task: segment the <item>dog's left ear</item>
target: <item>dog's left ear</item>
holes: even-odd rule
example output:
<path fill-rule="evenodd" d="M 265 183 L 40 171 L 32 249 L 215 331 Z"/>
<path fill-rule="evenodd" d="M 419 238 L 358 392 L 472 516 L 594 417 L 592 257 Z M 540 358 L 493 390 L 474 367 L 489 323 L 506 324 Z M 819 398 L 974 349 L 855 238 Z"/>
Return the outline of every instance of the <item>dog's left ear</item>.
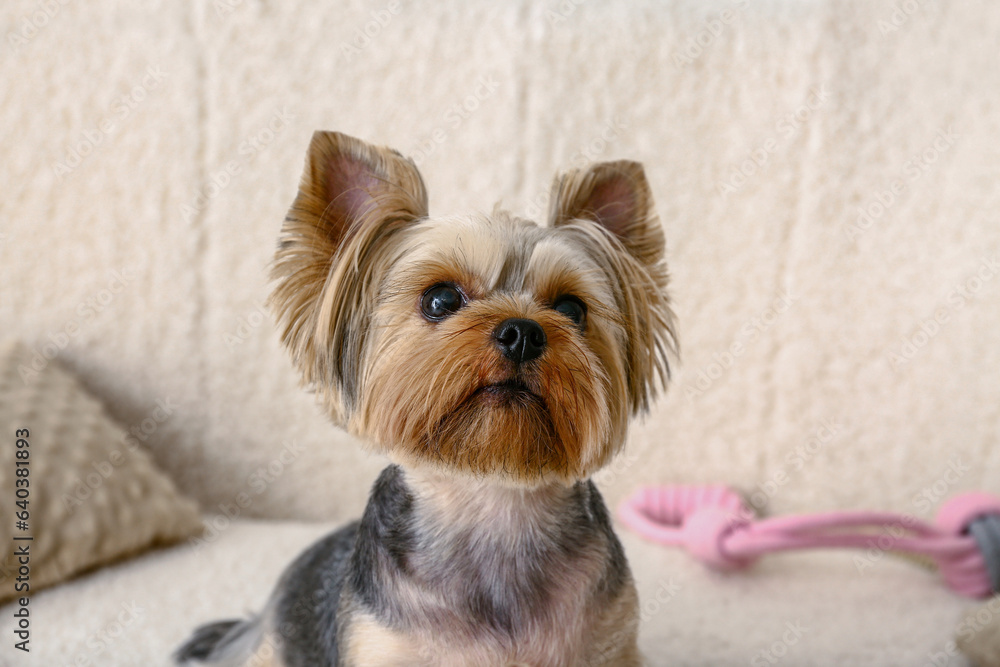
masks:
<path fill-rule="evenodd" d="M 665 290 L 668 279 L 665 263 L 665 237 L 653 204 L 651 191 L 641 164 L 631 161 L 600 162 L 586 168 L 571 171 L 555 179 L 550 200 L 549 225 L 564 228 L 593 250 L 611 276 L 619 307 L 625 320 L 628 340 L 625 358 L 631 412 L 635 413 L 647 411 L 660 387 L 665 387 L 669 374 L 669 356 L 676 351 L 672 314 Z M 611 235 L 602 232 L 589 223 L 595 223 Z"/>
<path fill-rule="evenodd" d="M 651 191 L 642 166 L 638 161 L 618 161 L 597 163 L 587 168 L 574 170 L 555 178 L 550 199 L 550 226 L 559 226 L 580 219 L 596 222 L 613 234 L 634 257 L 647 266 L 655 266 L 663 260 L 665 246 L 664 235 L 654 210 Z"/>

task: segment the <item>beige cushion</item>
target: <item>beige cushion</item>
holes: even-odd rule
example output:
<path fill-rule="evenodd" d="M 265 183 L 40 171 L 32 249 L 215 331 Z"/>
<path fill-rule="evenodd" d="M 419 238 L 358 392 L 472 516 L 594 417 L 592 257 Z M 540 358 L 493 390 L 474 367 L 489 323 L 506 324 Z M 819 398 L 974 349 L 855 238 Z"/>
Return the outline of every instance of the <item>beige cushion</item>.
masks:
<path fill-rule="evenodd" d="M 947 652 L 948 667 L 969 667 L 949 650 L 955 622 L 974 603 L 948 591 L 939 580 L 902 559 L 885 558 L 860 577 L 850 551 L 822 550 L 767 556 L 749 570 L 725 575 L 707 569 L 684 552 L 648 542 L 617 526 L 640 594 L 640 646 L 650 667 L 840 667 L 933 667 L 930 656 Z M 13 607 L 0 608 L 0 665 L 46 667 L 175 667 L 168 657 L 198 624 L 260 612 L 283 569 L 309 545 L 339 524 L 239 519 L 204 544 L 187 543 L 105 568 L 31 599 L 34 634 L 30 661 L 12 647 Z"/>
<path fill-rule="evenodd" d="M 139 443 L 105 413 L 103 408 L 66 369 L 16 342 L 0 343 L 0 503 L 3 519 L 0 523 L 0 545 L 30 544 L 30 592 L 59 582 L 78 573 L 139 552 L 159 544 L 171 543 L 200 532 L 201 524 L 196 503 L 180 495 L 171 480 L 159 471 Z M 15 513 L 25 508 L 15 506 L 16 456 L 28 451 L 28 530 L 18 530 Z M 0 602 L 15 596 L 13 581 L 18 569 L 12 549 L 5 549 L 0 564 Z M 27 446 L 17 447 L 17 430 L 28 429 Z M 14 542 L 14 536 L 32 536 L 33 541 Z"/>
<path fill-rule="evenodd" d="M 981 606 L 969 612 L 958 626 L 956 634 L 956 642 L 958 647 L 972 663 L 978 667 L 993 667 L 1000 664 L 1000 596 L 995 596 Z"/>

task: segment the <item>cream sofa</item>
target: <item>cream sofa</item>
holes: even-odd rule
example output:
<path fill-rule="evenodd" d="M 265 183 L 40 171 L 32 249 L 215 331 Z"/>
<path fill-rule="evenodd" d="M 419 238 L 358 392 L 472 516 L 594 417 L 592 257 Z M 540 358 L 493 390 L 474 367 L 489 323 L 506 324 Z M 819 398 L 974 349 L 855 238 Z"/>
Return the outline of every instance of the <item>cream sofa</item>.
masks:
<path fill-rule="evenodd" d="M 363 508 L 368 486 L 384 463 L 329 425 L 298 382 L 263 305 L 276 232 L 295 191 L 308 138 L 315 129 L 339 130 L 413 154 L 426 179 L 434 213 L 490 208 L 498 200 L 518 214 L 540 217 L 553 173 L 577 162 L 627 157 L 645 162 L 666 232 L 682 354 L 669 394 L 631 434 L 628 451 L 598 480 L 612 506 L 640 484 L 726 482 L 742 490 L 769 514 L 876 507 L 928 517 L 949 495 L 973 488 L 1000 492 L 1000 332 L 1000 70 L 996 65 L 1000 7 L 990 3 L 786 1 L 546 2 L 281 2 L 219 0 L 144 7 L 117 0 L 100 4 L 50 1 L 3 4 L 0 127 L 0 316 L 5 332 L 57 353 L 123 424 L 135 426 L 156 463 L 200 504 L 211 529 L 205 541 L 149 553 L 35 595 L 31 657 L 12 650 L 10 613 L 0 613 L 0 663 L 12 665 L 160 665 L 195 624 L 259 608 L 279 571 L 303 546 Z M 647 543 L 619 526 L 644 601 L 641 643 L 651 665 L 961 665 L 950 638 L 970 602 L 948 592 L 932 574 L 889 556 L 860 569 L 850 553 L 798 553 L 766 558 L 745 574 L 708 572 L 683 553 Z M 143 429 L 158 400 L 177 406 L 170 418 Z"/>

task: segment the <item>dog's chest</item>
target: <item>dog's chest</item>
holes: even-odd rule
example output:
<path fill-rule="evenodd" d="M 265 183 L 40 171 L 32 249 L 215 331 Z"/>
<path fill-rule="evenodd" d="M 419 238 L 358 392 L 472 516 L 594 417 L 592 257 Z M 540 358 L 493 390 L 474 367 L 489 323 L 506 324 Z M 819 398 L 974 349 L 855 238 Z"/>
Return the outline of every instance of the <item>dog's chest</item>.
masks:
<path fill-rule="evenodd" d="M 605 663 L 586 657 L 624 643 L 633 633 L 620 631 L 635 615 L 635 591 L 621 549 L 608 524 L 606 512 L 594 487 L 582 484 L 566 492 L 557 505 L 517 497 L 514 503 L 507 493 L 472 497 L 468 493 L 428 507 L 418 500 L 409 506 L 413 513 L 403 527 L 372 542 L 370 564 L 376 567 L 367 595 L 362 593 L 343 622 L 341 640 L 347 665 L 427 665 L 564 667 Z"/>
<path fill-rule="evenodd" d="M 619 659 L 634 637 L 635 599 L 634 588 L 629 580 L 619 595 L 601 609 L 594 604 L 592 591 L 560 587 L 547 593 L 540 606 L 530 610 L 527 605 L 512 612 L 497 612 L 503 602 L 486 600 L 478 610 L 463 602 L 452 605 L 446 595 L 435 601 L 421 595 L 422 608 L 414 607 L 415 619 L 402 628 L 390 627 L 369 614 L 363 613 L 351 616 L 343 636 L 344 665 L 374 667 L 579 667 L 586 665 L 629 665 Z"/>
<path fill-rule="evenodd" d="M 345 665 L 373 667 L 526 667 L 575 667 L 582 664 L 579 655 L 583 637 L 565 632 L 551 632 L 537 633 L 513 648 L 482 638 L 461 643 L 441 639 L 424 632 L 410 632 L 394 630 L 383 626 L 369 616 L 352 620 L 344 652 Z"/>

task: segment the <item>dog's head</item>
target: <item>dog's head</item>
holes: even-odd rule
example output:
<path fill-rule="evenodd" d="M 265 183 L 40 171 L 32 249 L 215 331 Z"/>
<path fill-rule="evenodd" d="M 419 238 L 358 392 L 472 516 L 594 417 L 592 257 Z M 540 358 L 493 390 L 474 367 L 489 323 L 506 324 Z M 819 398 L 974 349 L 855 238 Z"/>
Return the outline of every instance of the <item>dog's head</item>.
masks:
<path fill-rule="evenodd" d="M 642 166 L 626 161 L 600 163 L 556 177 L 546 227 L 497 210 L 492 213 L 430 218 L 424 184 L 414 163 L 396 152 L 337 133 L 316 132 L 310 146 L 299 192 L 286 218 L 273 270 L 277 284 L 270 300 L 286 343 L 306 382 L 318 389 L 333 420 L 401 463 L 433 466 L 530 485 L 549 479 L 577 480 L 597 471 L 623 444 L 630 416 L 646 410 L 666 379 L 674 340 L 665 286 L 664 241 Z"/>

